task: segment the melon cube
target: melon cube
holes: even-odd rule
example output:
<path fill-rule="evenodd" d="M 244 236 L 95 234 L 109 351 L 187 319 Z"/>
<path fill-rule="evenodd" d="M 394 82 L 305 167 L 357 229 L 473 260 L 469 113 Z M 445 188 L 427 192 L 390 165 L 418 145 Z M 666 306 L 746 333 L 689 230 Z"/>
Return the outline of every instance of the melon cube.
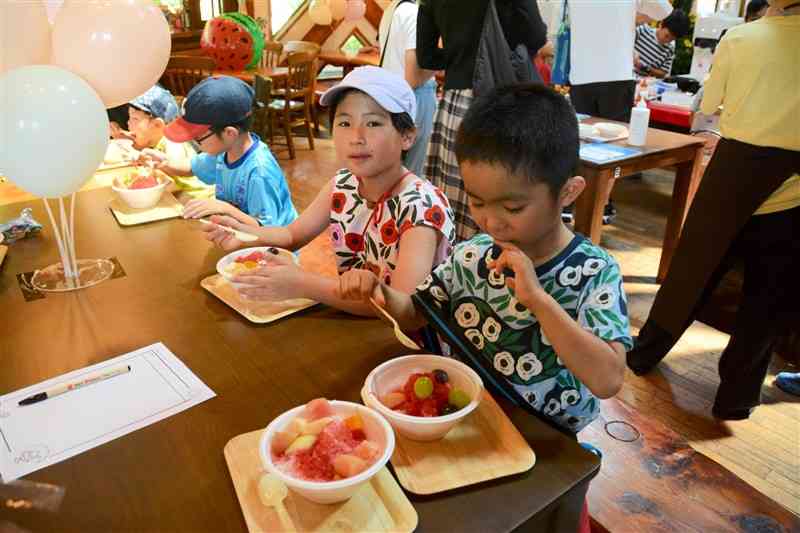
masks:
<path fill-rule="evenodd" d="M 333 465 L 335 472 L 345 478 L 353 476 L 358 474 L 366 469 L 368 465 L 367 462 L 360 458 L 349 454 L 342 454 L 335 457 L 333 461 Z"/>
<path fill-rule="evenodd" d="M 333 417 L 324 417 L 310 422 L 306 422 L 301 432 L 304 435 L 318 435 L 327 425 L 333 421 Z"/>
<path fill-rule="evenodd" d="M 380 447 L 372 441 L 367 441 L 363 441 L 354 449 L 353 454 L 358 457 L 368 462 L 372 462 L 374 460 L 380 455 L 381 451 Z"/>
<path fill-rule="evenodd" d="M 333 414 L 333 410 L 331 405 L 327 399 L 323 398 L 318 398 L 310 401 L 306 404 L 304 412 L 305 417 L 309 420 L 314 420 L 334 415 Z"/>
<path fill-rule="evenodd" d="M 392 409 L 400 405 L 406 400 L 405 395 L 401 392 L 390 392 L 380 398 L 381 403 L 391 409 Z"/>
<path fill-rule="evenodd" d="M 284 452 L 294 441 L 299 435 L 299 433 L 288 430 L 277 431 L 273 437 L 271 444 L 271 448 L 273 452 L 279 454 Z"/>
<path fill-rule="evenodd" d="M 286 454 L 290 454 L 311 449 L 317 440 L 317 435 L 301 435 L 294 440 L 288 447 L 285 452 Z"/>

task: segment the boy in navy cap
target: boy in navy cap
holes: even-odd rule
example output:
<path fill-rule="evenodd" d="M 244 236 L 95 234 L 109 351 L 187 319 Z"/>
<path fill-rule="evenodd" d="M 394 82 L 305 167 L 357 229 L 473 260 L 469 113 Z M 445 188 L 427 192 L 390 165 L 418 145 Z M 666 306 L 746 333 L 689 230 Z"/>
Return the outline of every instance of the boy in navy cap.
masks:
<path fill-rule="evenodd" d="M 216 199 L 194 200 L 185 205 L 184 218 L 199 218 L 214 214 L 228 215 L 245 224 L 251 225 L 280 226 L 287 225 L 297 218 L 284 175 L 267 146 L 250 130 L 252 125 L 252 109 L 254 94 L 252 88 L 240 80 L 226 76 L 206 78 L 192 89 L 185 100 L 183 116 L 170 123 L 165 130 L 166 137 L 175 142 L 195 141 L 203 153 L 193 156 L 188 167 L 163 158 L 159 168 L 174 176 L 194 175 L 207 184 L 216 184 Z"/>
<path fill-rule="evenodd" d="M 183 142 L 178 143 L 168 140 L 164 134 L 167 123 L 178 117 L 178 106 L 172 94 L 160 85 L 156 85 L 130 102 L 128 108 L 128 129 L 134 141 L 135 147 L 141 150 L 144 155 L 143 159 L 160 159 L 164 157 L 172 161 L 182 162 L 185 167 L 196 153 L 191 144 Z M 176 177 L 175 182 L 178 189 L 193 198 L 201 198 L 206 199 L 214 197 L 214 185 L 208 186 L 192 175 L 188 177 Z"/>

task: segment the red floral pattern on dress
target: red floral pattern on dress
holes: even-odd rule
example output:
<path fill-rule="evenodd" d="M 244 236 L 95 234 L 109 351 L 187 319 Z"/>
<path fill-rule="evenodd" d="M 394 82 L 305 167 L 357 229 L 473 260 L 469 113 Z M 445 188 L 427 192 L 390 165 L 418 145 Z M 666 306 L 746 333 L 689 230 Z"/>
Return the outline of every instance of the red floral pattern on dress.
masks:
<path fill-rule="evenodd" d="M 356 268 L 369 270 L 386 283 L 390 283 L 397 264 L 400 243 L 404 232 L 413 227 L 430 227 L 442 235 L 434 259 L 434 267 L 448 257 L 455 239 L 455 229 L 452 212 L 446 203 L 444 195 L 428 181 L 420 178 L 409 179 L 380 206 L 370 206 L 365 198 L 360 195 L 358 178 L 344 168 L 334 177 L 330 221 L 330 234 L 339 273 Z"/>

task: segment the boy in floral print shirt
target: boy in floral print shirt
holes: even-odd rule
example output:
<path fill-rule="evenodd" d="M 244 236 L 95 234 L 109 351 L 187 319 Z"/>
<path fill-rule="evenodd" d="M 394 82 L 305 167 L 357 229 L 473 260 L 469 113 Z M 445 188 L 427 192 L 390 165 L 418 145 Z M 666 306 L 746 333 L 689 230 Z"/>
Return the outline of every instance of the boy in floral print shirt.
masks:
<path fill-rule="evenodd" d="M 575 433 L 592 421 L 600 411 L 598 399 L 616 395 L 623 382 L 626 350 L 631 348 L 627 310 L 619 267 L 612 257 L 584 237 L 572 233 L 561 221 L 561 208 L 572 203 L 585 187 L 584 178 L 572 175 L 578 161 L 578 130 L 574 112 L 563 97 L 541 86 L 523 85 L 498 89 L 474 101 L 460 127 L 455 148 L 473 216 L 484 233 L 458 245 L 449 259 L 437 267 L 411 297 L 393 290 L 368 273 L 353 270 L 340 277 L 340 292 L 344 298 L 375 298 L 407 329 L 416 329 L 426 322 L 441 330 L 448 329 L 490 373 L 505 380 L 515 394 L 507 394 L 525 402 L 563 428 Z"/>

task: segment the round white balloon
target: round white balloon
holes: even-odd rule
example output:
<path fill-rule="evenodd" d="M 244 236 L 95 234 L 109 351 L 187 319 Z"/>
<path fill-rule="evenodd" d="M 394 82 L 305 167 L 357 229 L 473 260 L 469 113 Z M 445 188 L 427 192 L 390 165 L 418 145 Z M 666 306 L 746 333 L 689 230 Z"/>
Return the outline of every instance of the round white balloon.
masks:
<path fill-rule="evenodd" d="M 50 63 L 51 47 L 51 31 L 44 5 L 37 2 L 0 0 L 0 73 L 23 66 L 38 64 L 46 64 Z"/>
<path fill-rule="evenodd" d="M 98 94 L 82 79 L 71 72 L 55 66 L 37 65 L 10 70 L 0 77 L 0 165 L 6 177 L 21 188 L 37 196 L 51 198 L 64 196 L 76 191 L 92 176 L 102 162 L 108 142 L 109 124 L 105 108 Z"/>

